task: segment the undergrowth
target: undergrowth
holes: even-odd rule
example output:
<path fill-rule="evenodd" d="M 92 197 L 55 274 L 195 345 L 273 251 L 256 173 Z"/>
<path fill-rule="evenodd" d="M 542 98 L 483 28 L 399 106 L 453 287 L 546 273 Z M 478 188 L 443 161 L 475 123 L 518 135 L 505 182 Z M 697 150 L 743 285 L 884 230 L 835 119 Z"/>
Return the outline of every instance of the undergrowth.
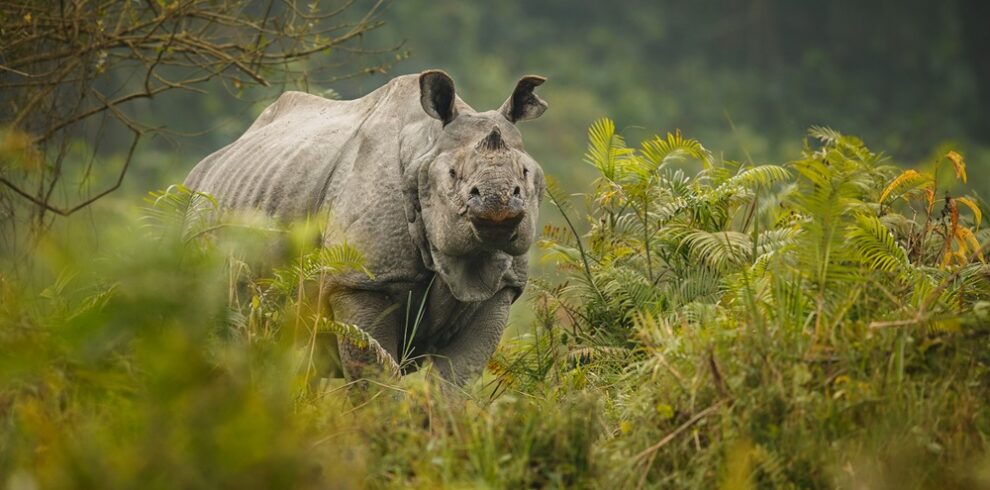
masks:
<path fill-rule="evenodd" d="M 780 166 L 728 161 L 676 132 L 629 147 L 606 118 L 590 128 L 587 160 L 600 174 L 590 193 L 570 196 L 550 181 L 547 196 L 560 217 L 542 233 L 541 255 L 556 271 L 531 282 L 524 306 L 535 311 L 532 327 L 502 343 L 483 378 L 462 395 L 445 394 L 429 370 L 399 378 L 402 367 L 356 326 L 334 322 L 322 285 L 327 274 L 363 269 L 360 251 L 344 246 L 319 248 L 321 228 L 309 222 L 286 228 L 257 218 L 222 216 L 213 198 L 177 186 L 150 195 L 140 221 L 106 227 L 99 251 L 54 237 L 38 246 L 36 274 L 0 274 L 0 483 L 12 488 L 382 488 L 387 487 L 728 488 L 990 488 L 987 401 L 990 397 L 990 293 L 980 201 L 958 193 L 967 176 L 963 156 L 946 148 L 917 169 L 902 170 L 858 140 L 827 128 L 812 128 L 801 156 Z M 355 385 L 334 378 L 333 338 L 379 352 L 386 376 Z"/>

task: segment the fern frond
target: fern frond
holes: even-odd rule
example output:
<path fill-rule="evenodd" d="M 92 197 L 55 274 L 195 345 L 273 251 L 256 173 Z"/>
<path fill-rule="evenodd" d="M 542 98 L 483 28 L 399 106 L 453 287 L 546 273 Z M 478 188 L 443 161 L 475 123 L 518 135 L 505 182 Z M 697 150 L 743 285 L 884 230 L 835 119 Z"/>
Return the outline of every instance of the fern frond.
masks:
<path fill-rule="evenodd" d="M 729 179 L 725 184 L 732 185 L 738 185 L 750 189 L 758 187 L 769 187 L 777 183 L 791 179 L 792 175 L 788 170 L 780 166 L 774 165 L 762 165 L 757 167 L 746 168 Z"/>
<path fill-rule="evenodd" d="M 365 263 L 363 255 L 356 248 L 345 243 L 322 247 L 317 254 L 315 265 L 323 272 L 334 274 L 349 271 L 358 271 L 363 273 L 371 279 L 375 276 L 365 268 Z"/>
<path fill-rule="evenodd" d="M 376 360 L 392 378 L 398 378 L 401 374 L 401 369 L 388 351 L 384 349 L 376 339 L 356 325 L 327 320 L 322 323 L 321 331 L 331 333 L 337 336 L 338 341 L 346 342 L 359 349 L 367 351 L 373 354 Z"/>
<path fill-rule="evenodd" d="M 837 145 L 843 136 L 840 132 L 826 126 L 811 126 L 808 132 L 810 136 L 817 139 L 823 143 L 832 146 Z"/>
<path fill-rule="evenodd" d="M 868 215 L 859 215 L 854 224 L 847 229 L 846 236 L 847 241 L 856 251 L 861 261 L 871 269 L 889 272 L 896 272 L 908 266 L 907 252 L 899 245 L 891 232 L 876 216 Z"/>
<path fill-rule="evenodd" d="M 203 192 L 193 191 L 180 184 L 170 186 L 163 191 L 152 191 L 143 199 L 150 205 L 145 207 L 142 219 L 143 224 L 146 229 L 159 236 L 169 233 L 177 233 L 184 241 L 190 237 L 197 236 L 217 223 L 219 207 L 218 201 L 211 195 Z"/>
<path fill-rule="evenodd" d="M 619 172 L 623 159 L 628 157 L 634 151 L 627 147 L 622 136 L 616 133 L 614 122 L 608 118 L 601 118 L 591 125 L 588 132 L 589 143 L 585 157 L 585 161 L 596 168 L 602 176 L 611 181 L 618 181 L 620 176 Z"/>
<path fill-rule="evenodd" d="M 734 231 L 724 231 L 710 232 L 703 230 L 689 230 L 684 233 L 681 242 L 693 255 L 715 269 L 721 270 L 731 263 L 739 264 L 747 259 L 752 249 L 752 243 L 748 235 Z"/>
<path fill-rule="evenodd" d="M 926 183 L 931 179 L 927 176 L 925 176 L 912 169 L 904 170 L 904 171 L 888 184 L 881 193 L 878 202 L 883 203 L 890 194 L 900 187 L 907 184 L 916 185 L 922 183 Z"/>
<path fill-rule="evenodd" d="M 654 139 L 642 142 L 640 153 L 651 166 L 653 170 L 659 169 L 671 160 L 686 157 L 692 158 L 701 162 L 707 170 L 712 164 L 711 154 L 697 140 L 684 138 L 679 130 L 672 133 L 667 133 L 666 138 L 662 138 L 658 135 Z"/>
<path fill-rule="evenodd" d="M 611 360 L 620 360 L 625 357 L 630 353 L 629 349 L 623 347 L 605 346 L 589 346 L 574 349 L 568 352 L 566 356 L 567 361 L 571 363 L 589 363 L 604 358 L 608 358 Z"/>
<path fill-rule="evenodd" d="M 665 293 L 672 305 L 679 307 L 698 301 L 709 301 L 714 302 L 722 286 L 722 276 L 716 271 L 708 267 L 700 267 L 696 266 L 683 272 L 682 273 Z"/>

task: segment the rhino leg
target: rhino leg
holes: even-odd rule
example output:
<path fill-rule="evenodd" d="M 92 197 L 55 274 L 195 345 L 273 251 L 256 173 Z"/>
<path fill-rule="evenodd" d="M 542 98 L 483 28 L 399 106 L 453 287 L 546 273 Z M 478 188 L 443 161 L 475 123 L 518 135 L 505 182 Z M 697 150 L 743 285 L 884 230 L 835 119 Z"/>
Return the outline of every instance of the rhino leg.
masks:
<path fill-rule="evenodd" d="M 398 359 L 400 312 L 399 304 L 386 294 L 372 291 L 341 291 L 332 295 L 331 302 L 336 320 L 340 322 L 355 325 L 376 340 L 394 361 Z M 377 378 L 383 373 L 383 367 L 371 349 L 363 349 L 344 339 L 338 339 L 340 359 L 345 378 L 351 381 L 366 378 Z"/>
<path fill-rule="evenodd" d="M 443 378 L 459 388 L 480 375 L 497 346 L 509 317 L 509 310 L 515 294 L 511 289 L 506 288 L 482 304 L 448 345 L 431 354 L 432 361 Z"/>

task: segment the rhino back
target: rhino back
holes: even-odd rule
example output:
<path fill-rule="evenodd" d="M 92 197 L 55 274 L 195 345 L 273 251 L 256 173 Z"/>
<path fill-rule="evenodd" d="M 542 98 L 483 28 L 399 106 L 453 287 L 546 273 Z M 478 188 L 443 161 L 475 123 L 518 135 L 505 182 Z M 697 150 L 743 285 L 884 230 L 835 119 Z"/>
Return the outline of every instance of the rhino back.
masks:
<path fill-rule="evenodd" d="M 299 92 L 287 92 L 264 111 L 254 123 L 238 140 L 207 157 L 194 168 L 185 181 L 188 187 L 213 194 L 224 208 L 261 210 L 276 217 L 294 218 L 317 212 L 323 204 L 324 193 L 341 157 L 348 151 L 348 142 L 360 128 L 361 122 L 373 112 L 375 95 L 353 101 L 332 101 Z"/>
<path fill-rule="evenodd" d="M 417 250 L 409 237 L 403 203 L 401 163 L 422 154 L 430 145 L 440 124 L 424 113 L 419 102 L 417 76 L 400 76 L 364 97 L 349 101 L 336 101 L 298 92 L 287 92 L 265 110 L 239 139 L 201 161 L 186 178 L 186 187 L 213 194 L 225 209 L 256 209 L 278 218 L 292 219 L 329 211 L 330 224 L 326 240 L 328 244 L 346 241 L 361 250 L 368 266 L 377 276 L 376 282 L 413 280 L 424 272 Z M 364 279 L 352 275 L 341 280 L 365 283 Z"/>

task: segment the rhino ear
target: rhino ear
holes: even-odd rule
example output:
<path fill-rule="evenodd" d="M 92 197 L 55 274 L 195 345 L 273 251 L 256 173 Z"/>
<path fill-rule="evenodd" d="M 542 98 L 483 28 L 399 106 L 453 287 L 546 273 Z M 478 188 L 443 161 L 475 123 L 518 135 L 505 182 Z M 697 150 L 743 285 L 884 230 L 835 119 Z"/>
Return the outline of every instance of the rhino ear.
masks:
<path fill-rule="evenodd" d="M 455 92 L 453 80 L 445 72 L 438 70 L 431 70 L 422 73 L 419 78 L 419 82 L 421 93 L 421 103 L 424 110 L 428 115 L 442 121 L 445 126 L 457 117 L 455 105 Z"/>
<path fill-rule="evenodd" d="M 514 123 L 539 117 L 548 107 L 547 103 L 533 93 L 534 89 L 542 84 L 547 80 L 542 76 L 531 76 L 522 77 L 518 82 L 512 95 L 501 106 L 500 111 L 508 120 Z"/>

